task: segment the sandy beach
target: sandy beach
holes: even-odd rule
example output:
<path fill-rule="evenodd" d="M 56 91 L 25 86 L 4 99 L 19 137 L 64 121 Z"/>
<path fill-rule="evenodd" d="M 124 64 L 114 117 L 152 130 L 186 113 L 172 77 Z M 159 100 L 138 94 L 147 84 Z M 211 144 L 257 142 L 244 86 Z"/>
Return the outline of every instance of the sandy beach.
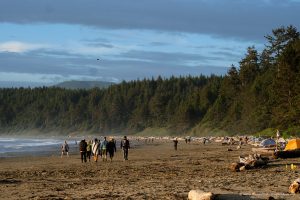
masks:
<path fill-rule="evenodd" d="M 201 143 L 193 142 L 187 144 L 183 141 L 179 142 L 177 151 L 174 150 L 173 141 L 160 141 L 156 140 L 152 143 L 145 144 L 142 140 L 139 145 L 129 150 L 129 161 L 123 161 L 121 151 L 118 147 L 113 162 L 93 162 L 81 163 L 79 152 L 71 152 L 70 157 L 60 157 L 60 152 L 51 156 L 4 158 L 0 158 L 0 199 L 129 199 L 186 199 L 190 190 L 197 189 L 218 194 L 216 199 L 271 199 L 300 199 L 300 195 L 288 194 L 288 187 L 299 175 L 300 169 L 292 170 L 286 169 L 286 165 L 294 164 L 300 166 L 299 158 L 271 160 L 269 164 L 263 168 L 247 170 L 242 172 L 233 172 L 228 169 L 230 163 L 238 161 L 238 156 L 250 154 L 252 146 L 246 144 L 240 149 L 236 149 L 236 146 L 224 146 L 219 143 L 210 143 L 205 145 Z M 229 147 L 234 151 L 228 151 Z"/>

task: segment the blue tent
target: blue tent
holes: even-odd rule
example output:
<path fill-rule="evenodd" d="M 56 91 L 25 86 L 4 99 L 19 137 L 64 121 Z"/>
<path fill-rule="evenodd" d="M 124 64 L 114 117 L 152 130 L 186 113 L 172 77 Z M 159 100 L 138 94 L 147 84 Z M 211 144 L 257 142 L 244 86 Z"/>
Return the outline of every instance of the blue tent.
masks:
<path fill-rule="evenodd" d="M 276 145 L 276 141 L 270 138 L 269 139 L 265 139 L 262 141 L 261 142 L 259 146 L 262 147 L 275 147 Z"/>

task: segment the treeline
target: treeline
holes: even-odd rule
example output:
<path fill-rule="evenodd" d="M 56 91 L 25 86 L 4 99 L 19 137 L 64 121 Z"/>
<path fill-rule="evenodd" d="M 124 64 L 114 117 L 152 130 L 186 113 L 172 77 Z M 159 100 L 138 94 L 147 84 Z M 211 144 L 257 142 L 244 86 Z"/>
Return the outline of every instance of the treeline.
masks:
<path fill-rule="evenodd" d="M 237 133 L 242 134 L 252 133 L 269 128 L 277 128 L 296 135 L 300 128 L 300 44 L 299 33 L 294 26 L 275 28 L 270 35 L 266 35 L 267 43 L 264 50 L 260 53 L 253 46 L 248 48 L 244 58 L 239 62 L 239 66 L 232 66 L 224 77 L 216 76 L 178 77 L 137 80 L 113 85 L 106 89 L 95 88 L 88 90 L 70 90 L 58 88 L 30 88 L 0 89 L 0 126 L 3 131 L 29 129 L 52 130 L 90 130 L 104 133 L 137 132 L 149 127 L 161 127 L 171 130 L 175 133 L 190 132 L 197 135 L 203 126 L 227 131 L 233 134 Z"/>
<path fill-rule="evenodd" d="M 271 35 L 265 36 L 267 43 L 264 50 L 259 54 L 255 47 L 249 47 L 245 56 L 239 63 L 238 67 L 232 66 L 222 82 L 219 95 L 215 103 L 206 116 L 202 123 L 205 121 L 215 127 L 235 133 L 254 133 L 269 128 L 276 128 L 291 134 L 296 134 L 300 132 L 300 63 L 300 44 L 299 33 L 296 28 L 292 26 L 282 27 L 273 30 Z"/>
<path fill-rule="evenodd" d="M 96 88 L 88 90 L 72 90 L 57 88 L 26 88 L 4 89 L 0 89 L 0 121 L 2 130 L 7 130 L 40 129 L 45 131 L 54 129 L 59 130 L 90 130 L 104 133 L 133 132 L 140 131 L 148 127 L 166 127 L 175 132 L 184 131 L 195 125 L 203 118 L 218 96 L 220 85 L 223 77 L 212 76 L 208 77 L 202 76 L 197 77 L 186 77 L 163 79 L 159 77 L 156 79 L 126 82 L 111 86 L 107 89 L 102 89 Z"/>

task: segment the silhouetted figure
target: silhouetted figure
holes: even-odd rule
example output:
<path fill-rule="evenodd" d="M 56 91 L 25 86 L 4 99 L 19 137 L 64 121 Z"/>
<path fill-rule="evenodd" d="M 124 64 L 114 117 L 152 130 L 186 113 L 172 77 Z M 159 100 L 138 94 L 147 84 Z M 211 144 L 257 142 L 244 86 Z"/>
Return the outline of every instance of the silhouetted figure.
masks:
<path fill-rule="evenodd" d="M 174 149 L 177 150 L 178 140 L 176 137 L 173 141 L 174 143 Z"/>
<path fill-rule="evenodd" d="M 109 154 L 110 159 L 111 163 L 113 158 L 115 151 L 116 153 L 116 143 L 114 139 L 112 138 L 111 138 L 107 145 L 107 150 Z"/>
<path fill-rule="evenodd" d="M 86 152 L 87 156 L 87 157 L 90 163 L 90 161 L 92 150 L 92 142 L 90 139 L 87 144 L 87 154 Z"/>
<path fill-rule="evenodd" d="M 87 162 L 86 155 L 87 148 L 87 144 L 84 138 L 83 140 L 81 140 L 79 144 L 79 148 L 81 156 L 81 159 L 82 163 L 84 162 L 82 161 Z"/>
<path fill-rule="evenodd" d="M 203 139 L 203 144 L 205 144 L 209 141 L 208 140 L 205 136 Z"/>
<path fill-rule="evenodd" d="M 123 152 L 124 160 L 128 160 L 128 151 L 130 147 L 130 145 L 129 141 L 125 135 L 122 141 L 121 140 L 121 144 L 120 146 L 122 150 L 123 148 Z"/>

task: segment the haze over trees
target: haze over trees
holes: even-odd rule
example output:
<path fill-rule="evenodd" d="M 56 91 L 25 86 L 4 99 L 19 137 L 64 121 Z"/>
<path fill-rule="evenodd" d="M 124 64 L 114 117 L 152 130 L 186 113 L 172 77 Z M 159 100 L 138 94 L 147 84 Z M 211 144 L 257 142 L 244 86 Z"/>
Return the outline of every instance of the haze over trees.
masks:
<path fill-rule="evenodd" d="M 217 129 L 226 131 L 233 134 L 251 134 L 269 128 L 277 128 L 292 134 L 297 134 L 300 129 L 300 45 L 299 32 L 292 26 L 276 28 L 266 37 L 267 42 L 263 51 L 259 53 L 254 46 L 248 47 L 246 53 L 237 66 L 232 66 L 224 77 L 212 75 L 208 77 L 201 75 L 194 77 L 190 76 L 184 77 L 156 78 L 123 82 L 104 89 L 95 88 L 86 90 L 82 89 L 73 90 L 58 88 L 20 88 L 0 89 L 0 128 L 2 132 L 6 132 L 27 129 L 38 129 L 42 131 L 57 130 L 86 130 L 109 134 L 124 132 L 135 133 L 150 127 L 168 129 L 171 133 L 200 135 L 204 129 Z"/>

